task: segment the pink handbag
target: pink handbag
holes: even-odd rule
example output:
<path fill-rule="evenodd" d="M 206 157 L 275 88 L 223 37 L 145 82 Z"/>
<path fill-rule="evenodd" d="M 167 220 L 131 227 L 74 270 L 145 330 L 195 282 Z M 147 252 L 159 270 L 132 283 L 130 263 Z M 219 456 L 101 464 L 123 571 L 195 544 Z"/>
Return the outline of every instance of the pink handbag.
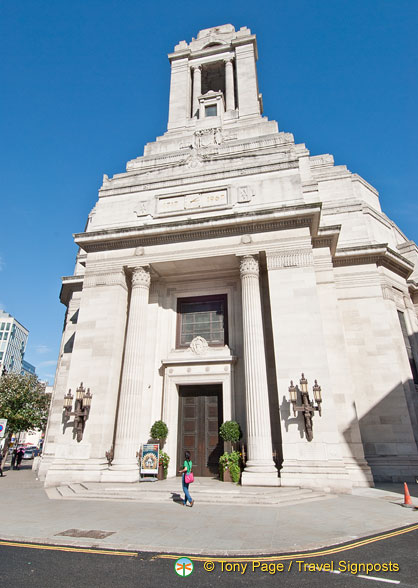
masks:
<path fill-rule="evenodd" d="M 194 476 L 192 472 L 185 474 L 185 483 L 188 484 L 194 482 Z"/>

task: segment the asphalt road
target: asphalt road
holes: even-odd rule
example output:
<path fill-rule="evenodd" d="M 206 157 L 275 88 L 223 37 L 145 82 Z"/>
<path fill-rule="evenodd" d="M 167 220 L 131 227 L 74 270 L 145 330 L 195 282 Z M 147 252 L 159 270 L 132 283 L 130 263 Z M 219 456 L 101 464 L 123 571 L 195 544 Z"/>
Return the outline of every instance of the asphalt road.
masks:
<path fill-rule="evenodd" d="M 59 548 L 29 548 L 6 545 L 0 541 L 0 581 L 2 586 L 21 588 L 114 587 L 126 588 L 137 587 L 193 586 L 208 587 L 284 586 L 288 588 L 304 587 L 321 588 L 333 587 L 340 588 L 355 588 L 381 586 L 418 587 L 418 529 L 376 541 L 373 536 L 366 545 L 350 548 L 351 544 L 340 545 L 317 550 L 326 553 L 321 556 L 310 557 L 306 554 L 291 554 L 289 559 L 271 556 L 254 560 L 236 561 L 240 558 L 226 558 L 223 563 L 209 558 L 205 561 L 194 560 L 194 571 L 186 577 L 179 577 L 174 570 L 175 559 L 161 558 L 160 554 L 143 553 L 119 554 L 63 551 Z M 374 569 L 356 570 L 354 566 L 360 563 L 374 565 Z M 385 563 L 392 571 L 379 570 L 379 566 Z M 304 566 L 316 565 L 316 571 Z M 206 571 L 205 566 L 209 568 L 214 566 L 213 571 Z M 327 564 L 323 570 L 318 569 L 321 565 Z"/>

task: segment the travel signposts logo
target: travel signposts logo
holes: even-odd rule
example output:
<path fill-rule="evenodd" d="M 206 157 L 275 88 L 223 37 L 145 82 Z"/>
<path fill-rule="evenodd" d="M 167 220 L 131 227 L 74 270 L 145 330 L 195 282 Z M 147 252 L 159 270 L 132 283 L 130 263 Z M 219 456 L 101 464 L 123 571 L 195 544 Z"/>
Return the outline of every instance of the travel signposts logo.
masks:
<path fill-rule="evenodd" d="M 182 557 L 176 561 L 174 565 L 175 571 L 178 575 L 184 577 L 190 575 L 193 571 L 194 566 L 192 561 L 186 557 Z"/>

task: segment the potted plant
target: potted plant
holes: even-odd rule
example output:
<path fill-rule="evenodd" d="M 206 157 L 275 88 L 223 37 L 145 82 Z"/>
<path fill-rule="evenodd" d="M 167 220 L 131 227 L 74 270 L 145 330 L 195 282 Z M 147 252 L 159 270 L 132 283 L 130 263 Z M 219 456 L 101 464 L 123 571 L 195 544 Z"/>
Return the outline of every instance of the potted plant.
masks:
<path fill-rule="evenodd" d="M 241 454 L 237 451 L 234 450 L 229 453 L 225 452 L 219 459 L 221 479 L 225 482 L 232 482 L 238 484 L 240 480 L 241 472 Z"/>
<path fill-rule="evenodd" d="M 159 442 L 161 448 L 163 447 L 166 439 L 168 435 L 168 428 L 166 424 L 161 420 L 157 420 L 152 426 L 150 430 L 150 434 L 151 438 Z"/>
<path fill-rule="evenodd" d="M 158 480 L 162 480 L 167 478 L 168 467 L 170 460 L 170 458 L 168 454 L 163 451 L 162 450 L 159 454 L 159 463 Z"/>
<path fill-rule="evenodd" d="M 150 430 L 150 434 L 151 438 L 159 443 L 160 449 L 159 467 L 158 470 L 157 479 L 162 480 L 167 477 L 167 469 L 169 461 L 169 457 L 165 452 L 161 451 L 164 445 L 166 439 L 168 435 L 168 426 L 161 420 L 157 420 L 152 426 Z M 164 470 L 164 462 L 166 462 L 166 467 Z"/>
<path fill-rule="evenodd" d="M 239 452 L 235 450 L 235 446 L 241 437 L 242 433 L 240 426 L 236 421 L 226 421 L 221 426 L 219 432 L 220 436 L 223 440 L 225 445 L 225 453 L 221 456 L 219 461 L 220 467 L 220 480 L 238 483 L 240 479 L 241 467 L 241 456 Z"/>

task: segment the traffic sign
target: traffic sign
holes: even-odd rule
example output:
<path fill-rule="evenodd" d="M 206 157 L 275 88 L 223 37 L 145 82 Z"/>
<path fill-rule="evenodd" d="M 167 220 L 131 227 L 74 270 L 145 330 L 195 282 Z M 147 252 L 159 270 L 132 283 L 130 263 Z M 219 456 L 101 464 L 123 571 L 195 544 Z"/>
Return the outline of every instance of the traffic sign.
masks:
<path fill-rule="evenodd" d="M 0 438 L 4 437 L 4 436 L 6 429 L 7 423 L 7 419 L 0 419 Z"/>

